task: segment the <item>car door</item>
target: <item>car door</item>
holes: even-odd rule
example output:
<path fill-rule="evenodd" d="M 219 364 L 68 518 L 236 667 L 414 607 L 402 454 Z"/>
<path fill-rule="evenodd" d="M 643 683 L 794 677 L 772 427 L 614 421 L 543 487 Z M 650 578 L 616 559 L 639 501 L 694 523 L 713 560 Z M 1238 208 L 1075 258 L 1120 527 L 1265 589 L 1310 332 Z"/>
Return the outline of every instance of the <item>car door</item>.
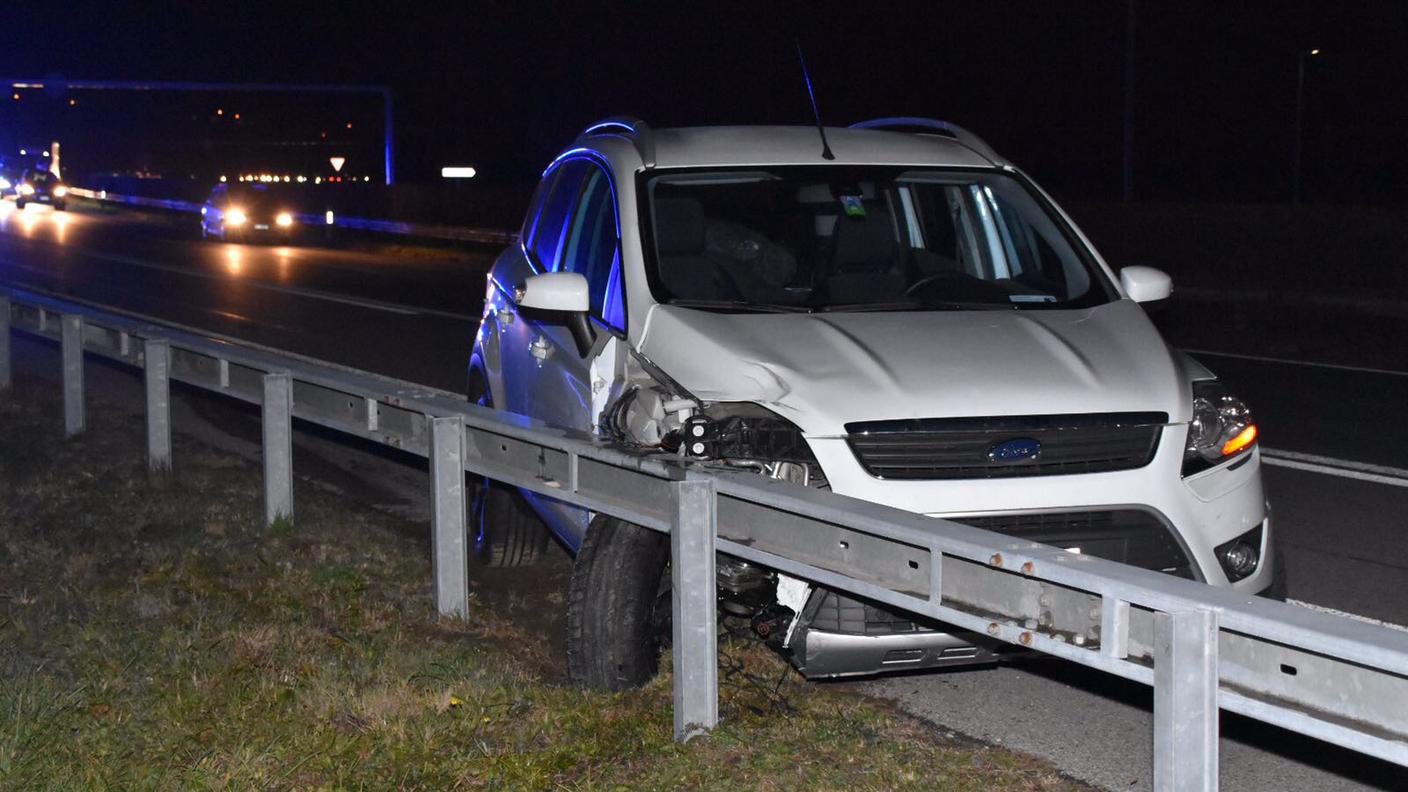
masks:
<path fill-rule="evenodd" d="M 574 199 L 560 226 L 538 230 L 558 237 L 552 271 L 580 273 L 588 280 L 591 319 L 598 339 L 586 356 L 580 353 L 562 314 L 520 311 L 521 327 L 526 331 L 528 376 L 520 378 L 533 383 L 525 394 L 524 412 L 554 425 L 592 432 L 596 422 L 592 385 L 592 362 L 623 328 L 623 313 L 620 295 L 619 234 L 614 193 L 608 173 L 600 165 L 584 158 L 566 164 L 558 183 L 575 185 Z M 588 511 L 549 499 L 535 498 L 534 505 L 559 534 L 573 544 L 583 533 L 590 515 Z M 554 220 L 546 210 L 544 220 Z"/>

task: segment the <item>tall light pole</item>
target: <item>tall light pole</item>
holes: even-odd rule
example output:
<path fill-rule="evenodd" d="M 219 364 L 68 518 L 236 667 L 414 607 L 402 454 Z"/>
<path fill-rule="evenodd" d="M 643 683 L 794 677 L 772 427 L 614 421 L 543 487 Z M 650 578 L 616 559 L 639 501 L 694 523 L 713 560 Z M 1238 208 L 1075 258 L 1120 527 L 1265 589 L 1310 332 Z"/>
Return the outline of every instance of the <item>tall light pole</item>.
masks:
<path fill-rule="evenodd" d="M 1121 195 L 1124 202 L 1132 201 L 1133 194 L 1133 157 L 1135 70 L 1136 20 L 1135 0 L 1127 0 L 1126 11 L 1126 40 L 1125 44 L 1123 125 L 1122 132 L 1122 162 Z"/>
<path fill-rule="evenodd" d="M 1292 170 L 1292 190 L 1293 204 L 1299 204 L 1301 200 L 1303 140 L 1304 90 L 1306 63 L 1308 58 L 1319 55 L 1321 50 L 1317 48 L 1302 50 L 1297 53 L 1297 72 L 1296 105 Z"/>

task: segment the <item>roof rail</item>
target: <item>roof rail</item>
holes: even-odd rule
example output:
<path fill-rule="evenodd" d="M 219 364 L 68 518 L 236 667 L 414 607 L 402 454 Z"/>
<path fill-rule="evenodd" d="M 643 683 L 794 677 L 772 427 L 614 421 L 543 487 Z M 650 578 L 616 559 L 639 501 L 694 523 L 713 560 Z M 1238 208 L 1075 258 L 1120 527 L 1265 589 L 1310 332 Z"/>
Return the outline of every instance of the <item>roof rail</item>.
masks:
<path fill-rule="evenodd" d="M 640 157 L 645 168 L 650 169 L 655 167 L 655 148 L 651 129 L 647 123 L 637 118 L 626 116 L 613 116 L 596 122 L 588 126 L 579 136 L 578 140 L 595 135 L 612 135 L 624 137 L 631 141 Z"/>
<path fill-rule="evenodd" d="M 995 163 L 1001 158 L 984 140 L 971 132 L 955 124 L 941 120 L 919 117 L 899 116 L 872 119 L 851 124 L 849 128 L 864 129 L 890 129 L 899 130 L 907 128 L 917 128 L 937 131 L 945 133 L 980 155 Z"/>

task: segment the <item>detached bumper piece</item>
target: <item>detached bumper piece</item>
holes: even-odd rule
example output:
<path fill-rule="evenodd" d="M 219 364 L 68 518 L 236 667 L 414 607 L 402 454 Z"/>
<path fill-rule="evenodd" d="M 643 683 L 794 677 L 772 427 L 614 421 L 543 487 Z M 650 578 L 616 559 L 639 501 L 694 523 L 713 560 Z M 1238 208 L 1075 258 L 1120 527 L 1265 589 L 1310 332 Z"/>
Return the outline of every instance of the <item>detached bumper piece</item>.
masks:
<path fill-rule="evenodd" d="M 833 678 L 996 662 L 1002 653 L 1021 652 L 1008 645 L 968 633 L 951 633 L 940 623 L 897 615 L 871 604 L 819 588 L 811 596 L 792 640 L 790 658 L 794 666 L 807 678 Z"/>

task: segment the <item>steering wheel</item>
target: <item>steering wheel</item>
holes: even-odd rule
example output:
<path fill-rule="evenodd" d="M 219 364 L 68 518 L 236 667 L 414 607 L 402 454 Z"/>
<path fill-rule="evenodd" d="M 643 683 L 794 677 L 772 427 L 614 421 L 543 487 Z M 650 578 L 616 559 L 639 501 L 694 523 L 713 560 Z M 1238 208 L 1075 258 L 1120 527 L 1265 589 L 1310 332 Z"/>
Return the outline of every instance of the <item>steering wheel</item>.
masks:
<path fill-rule="evenodd" d="M 942 271 L 922 278 L 909 286 L 903 293 L 903 297 L 910 297 L 921 288 L 929 284 L 942 280 L 957 277 L 959 273 L 951 271 Z"/>

